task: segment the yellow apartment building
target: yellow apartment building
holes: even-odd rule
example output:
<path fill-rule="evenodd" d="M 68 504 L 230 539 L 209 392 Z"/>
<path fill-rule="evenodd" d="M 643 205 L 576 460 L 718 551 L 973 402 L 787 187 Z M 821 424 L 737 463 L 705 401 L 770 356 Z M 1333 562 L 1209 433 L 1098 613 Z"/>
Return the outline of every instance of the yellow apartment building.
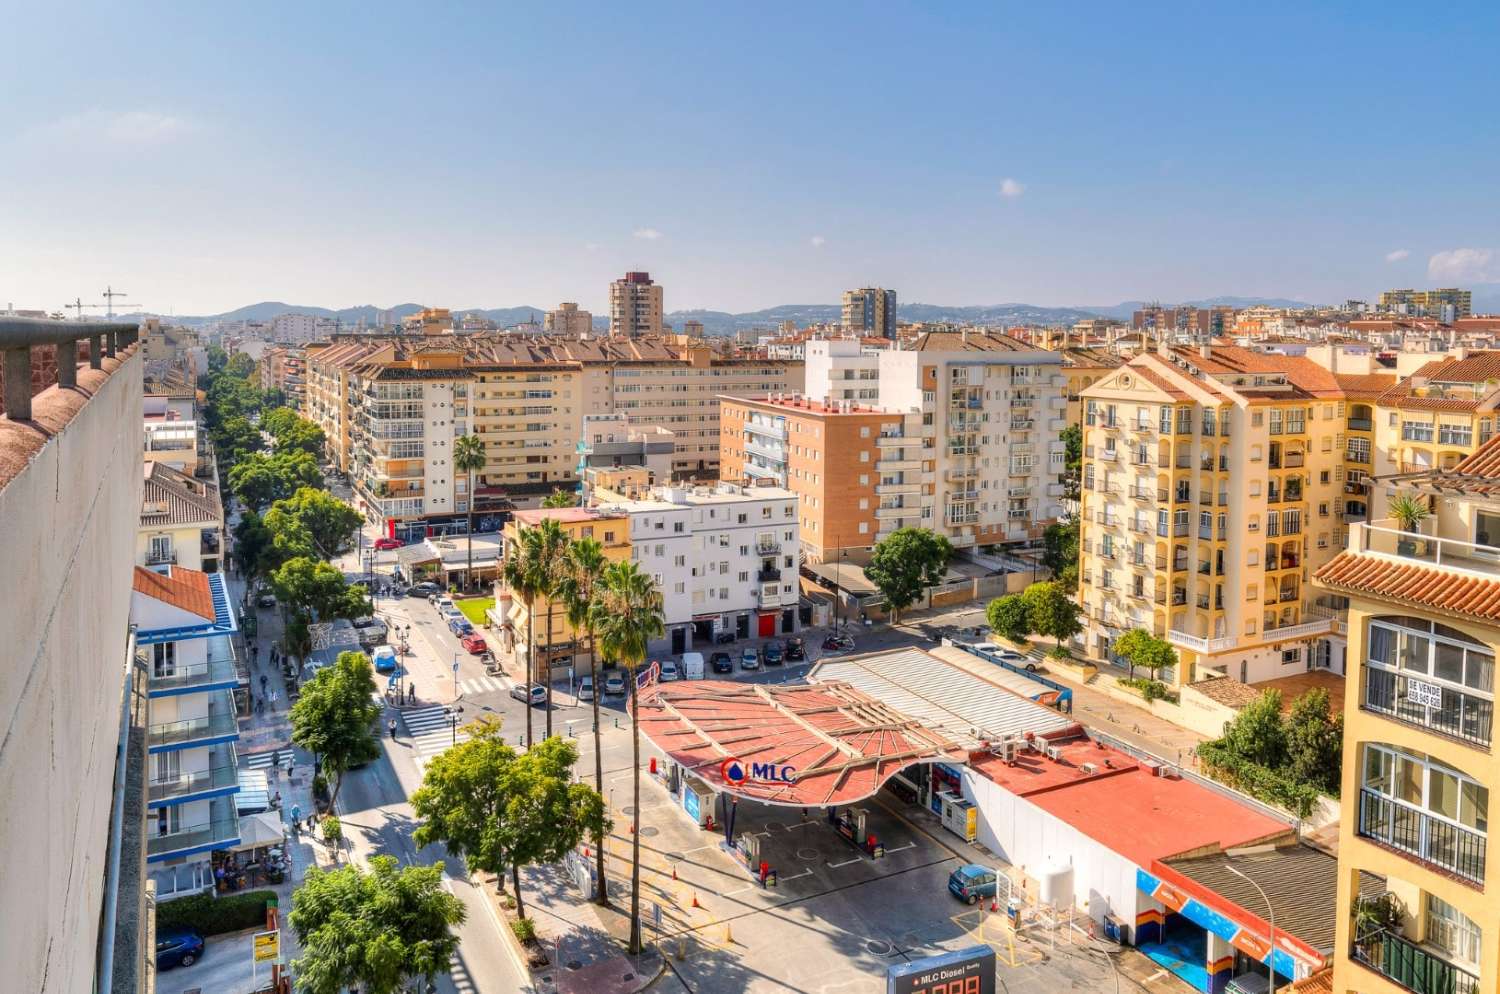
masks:
<path fill-rule="evenodd" d="M 1403 489 L 1427 503 L 1433 514 L 1410 533 L 1388 517 L 1351 526 L 1347 549 L 1317 571 L 1315 584 L 1348 600 L 1349 687 L 1345 699 L 1336 945 L 1333 956 L 1333 991 L 1390 994 L 1405 991 L 1490 994 L 1500 988 L 1500 867 L 1487 854 L 1488 825 L 1500 818 L 1500 759 L 1494 740 L 1494 665 L 1500 642 L 1500 517 L 1500 441 L 1493 440 L 1450 469 L 1403 481 Z M 1374 906 L 1356 897 L 1363 891 L 1390 895 Z"/>
<path fill-rule="evenodd" d="M 1105 349 L 1086 347 L 1066 347 L 1059 350 L 1063 358 L 1062 372 L 1066 380 L 1067 397 L 1066 416 L 1068 425 L 1081 425 L 1083 412 L 1082 393 L 1110 372 L 1125 364 L 1126 357 Z"/>
<path fill-rule="evenodd" d="M 536 646 L 536 661 L 530 668 L 531 680 L 542 681 L 565 676 L 576 655 L 587 648 L 579 646 L 584 634 L 570 626 L 563 603 L 541 596 L 529 607 L 522 599 L 498 584 L 496 613 L 507 621 L 501 633 L 502 647 L 519 664 L 526 663 L 528 622 L 534 616 L 532 631 Z M 519 546 L 522 530 L 538 526 L 545 519 L 556 520 L 570 540 L 593 538 L 601 543 L 606 558 L 612 562 L 632 558 L 629 516 L 591 508 L 569 508 L 520 510 L 516 512 L 503 531 L 503 555 L 507 560 Z M 551 621 L 551 640 L 547 638 L 549 614 Z"/>
<path fill-rule="evenodd" d="M 1252 683 L 1318 668 L 1343 671 L 1342 602 L 1309 590 L 1310 573 L 1334 555 L 1343 540 L 1344 461 L 1348 413 L 1335 375 L 1305 358 L 1263 354 L 1232 347 L 1175 348 L 1143 353 L 1082 391 L 1084 444 L 1080 537 L 1080 592 L 1088 652 L 1107 658 L 1115 639 L 1134 627 L 1150 631 L 1175 645 L 1181 663 L 1169 677 L 1178 686 L 1217 675 Z"/>
<path fill-rule="evenodd" d="M 1427 363 L 1383 393 L 1375 404 L 1376 476 L 1450 469 L 1494 434 L 1500 395 L 1500 351 L 1474 352 L 1460 358 L 1444 358 Z"/>

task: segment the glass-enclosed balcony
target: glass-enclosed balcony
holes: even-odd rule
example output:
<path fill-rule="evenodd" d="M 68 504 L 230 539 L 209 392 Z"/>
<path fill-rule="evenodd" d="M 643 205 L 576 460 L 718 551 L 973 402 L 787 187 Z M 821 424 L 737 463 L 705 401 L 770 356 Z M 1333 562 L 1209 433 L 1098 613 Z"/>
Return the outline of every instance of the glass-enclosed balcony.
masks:
<path fill-rule="evenodd" d="M 164 832 L 157 831 L 161 823 L 148 821 L 147 832 L 147 862 L 154 862 L 199 852 L 204 852 L 231 847 L 239 843 L 238 817 L 233 796 L 212 799 L 209 803 L 209 817 L 193 824 L 173 827 Z"/>
<path fill-rule="evenodd" d="M 1371 928 L 1356 937 L 1351 952 L 1352 959 L 1406 989 L 1421 994 L 1480 994 L 1480 980 L 1478 975 L 1447 959 L 1437 949 L 1416 943 L 1386 928 Z"/>
<path fill-rule="evenodd" d="M 213 691 L 210 696 L 209 713 L 203 717 L 153 724 L 150 728 L 148 740 L 149 751 L 154 753 L 231 741 L 238 737 L 238 726 L 231 691 Z"/>
<path fill-rule="evenodd" d="M 188 664 L 154 665 L 148 693 L 153 699 L 221 688 L 232 688 L 238 684 L 238 676 L 230 641 L 226 636 L 207 639 L 207 658 L 202 662 Z"/>
<path fill-rule="evenodd" d="M 148 785 L 148 806 L 154 808 L 201 799 L 219 794 L 232 793 L 238 789 L 238 767 L 236 750 L 231 743 L 223 743 L 210 748 L 208 765 L 206 769 L 169 775 L 153 776 Z"/>

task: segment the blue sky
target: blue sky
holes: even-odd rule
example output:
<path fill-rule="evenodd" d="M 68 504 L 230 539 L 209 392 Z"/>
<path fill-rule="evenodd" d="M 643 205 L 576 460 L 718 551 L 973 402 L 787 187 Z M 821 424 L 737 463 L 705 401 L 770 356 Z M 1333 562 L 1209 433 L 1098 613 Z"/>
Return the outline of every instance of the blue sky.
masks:
<path fill-rule="evenodd" d="M 1104 304 L 1124 299 L 1249 294 L 1332 301 L 1394 285 L 1500 282 L 1500 69 L 1492 55 L 1500 32 L 1500 5 L 792 4 L 370 4 L 13 4 L 5 23 L 16 45 L 0 67 L 0 303 L 51 307 L 114 282 L 147 307 L 203 314 L 267 298 L 330 306 L 411 301 L 453 306 L 551 305 L 566 298 L 601 309 L 609 280 L 627 268 L 648 268 L 666 287 L 667 307 L 745 310 L 789 302 L 832 302 L 847 285 L 895 286 L 906 302 Z"/>

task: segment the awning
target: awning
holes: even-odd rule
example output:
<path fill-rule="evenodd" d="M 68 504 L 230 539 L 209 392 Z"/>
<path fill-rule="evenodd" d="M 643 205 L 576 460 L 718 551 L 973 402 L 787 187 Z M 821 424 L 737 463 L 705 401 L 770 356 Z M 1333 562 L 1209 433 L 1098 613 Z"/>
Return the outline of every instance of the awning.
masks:
<path fill-rule="evenodd" d="M 240 843 L 234 847 L 234 851 L 242 851 L 266 846 L 281 845 L 285 843 L 285 831 L 278 811 L 269 811 L 243 816 L 239 820 L 239 829 Z"/>
<path fill-rule="evenodd" d="M 717 790 L 761 802 L 805 807 L 849 804 L 874 795 L 892 775 L 907 765 L 929 761 L 965 763 L 967 753 L 941 733 L 844 683 L 772 686 L 722 681 L 692 681 L 659 685 L 642 694 L 638 707 L 641 732 L 671 759 Z"/>
<path fill-rule="evenodd" d="M 261 770 L 242 770 L 238 772 L 240 791 L 234 795 L 238 814 L 243 815 L 265 811 L 270 808 L 270 795 L 267 772 Z"/>

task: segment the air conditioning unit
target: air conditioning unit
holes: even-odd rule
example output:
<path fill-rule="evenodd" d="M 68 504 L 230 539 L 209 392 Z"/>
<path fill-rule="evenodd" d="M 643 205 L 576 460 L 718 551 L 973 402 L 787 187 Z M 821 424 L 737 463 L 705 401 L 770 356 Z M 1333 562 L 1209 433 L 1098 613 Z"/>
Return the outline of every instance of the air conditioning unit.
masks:
<path fill-rule="evenodd" d="M 1062 750 L 1056 746 L 1046 746 L 1046 754 L 1048 758 L 1056 762 L 1061 762 L 1063 757 Z"/>
<path fill-rule="evenodd" d="M 1174 766 L 1169 766 L 1163 765 L 1158 768 L 1157 775 L 1163 779 L 1176 780 L 1180 780 L 1182 777 L 1181 770 Z"/>
<path fill-rule="evenodd" d="M 1086 775 L 1092 775 L 1098 772 L 1098 768 L 1095 763 L 1083 763 L 1080 767 L 1081 772 Z"/>
<path fill-rule="evenodd" d="M 1019 752 L 1019 743 L 1013 740 L 1007 740 L 997 744 L 996 753 L 1006 764 L 1012 764 L 1016 762 Z"/>

